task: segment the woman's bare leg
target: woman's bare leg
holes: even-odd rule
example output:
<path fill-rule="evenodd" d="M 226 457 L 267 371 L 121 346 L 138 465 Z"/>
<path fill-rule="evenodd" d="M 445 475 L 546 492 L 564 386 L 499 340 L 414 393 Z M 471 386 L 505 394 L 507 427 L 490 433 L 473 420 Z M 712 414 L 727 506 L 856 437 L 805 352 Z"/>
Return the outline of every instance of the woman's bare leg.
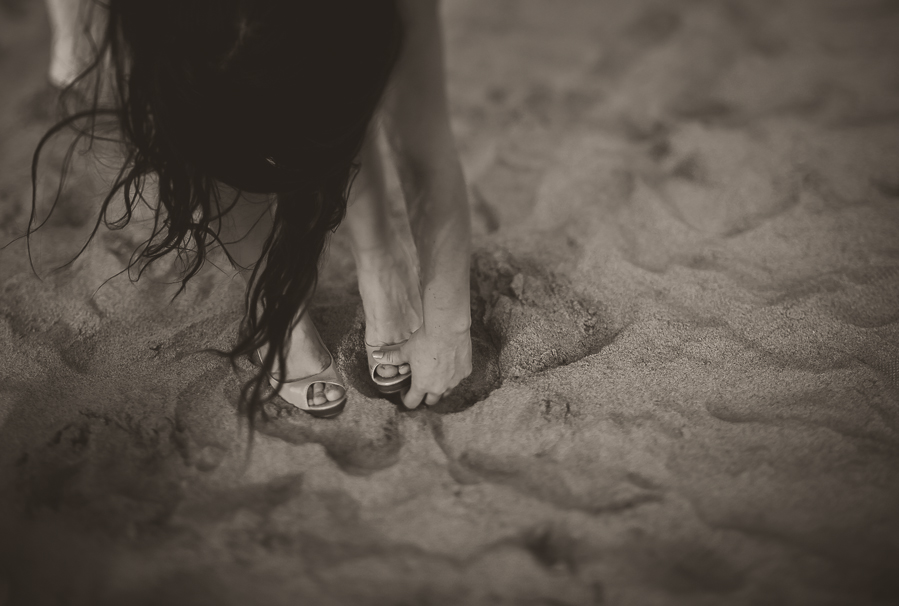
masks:
<path fill-rule="evenodd" d="M 272 228 L 272 218 L 269 210 L 271 202 L 269 195 L 242 194 L 236 205 L 223 217 L 220 228 L 220 237 L 227 251 L 238 266 L 238 272 L 247 286 L 255 264 L 259 261 L 263 245 Z M 292 332 L 288 342 L 286 378 L 305 378 L 324 370 L 330 362 L 329 354 L 321 343 L 309 314 L 304 314 Z M 345 390 L 333 384 L 315 383 L 312 387 L 311 397 L 306 393 L 309 405 L 320 405 L 343 398 Z M 236 192 L 223 187 L 221 191 L 223 207 L 228 207 Z M 291 388 L 286 383 L 282 390 Z"/>
<path fill-rule="evenodd" d="M 406 247 L 390 217 L 391 210 L 386 192 L 383 163 L 373 128 L 360 153 L 361 169 L 353 184 L 345 225 L 351 239 L 366 320 L 365 341 L 370 345 L 387 345 L 405 341 L 422 323 L 421 295 L 414 253 Z M 399 366 L 379 365 L 377 373 L 386 378 L 411 372 L 408 363 Z"/>
<path fill-rule="evenodd" d="M 95 0 L 45 0 L 52 32 L 51 45 L 51 59 L 48 75 L 50 82 L 61 89 L 71 83 L 88 65 L 93 57 L 93 46 L 99 44 L 102 31 L 105 24 L 105 11 Z"/>

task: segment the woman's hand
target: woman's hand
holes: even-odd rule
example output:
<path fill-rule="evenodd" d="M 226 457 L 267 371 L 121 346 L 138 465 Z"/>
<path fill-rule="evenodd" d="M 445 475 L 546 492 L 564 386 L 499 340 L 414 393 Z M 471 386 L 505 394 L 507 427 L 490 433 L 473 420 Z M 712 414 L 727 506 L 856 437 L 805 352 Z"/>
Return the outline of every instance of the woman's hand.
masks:
<path fill-rule="evenodd" d="M 462 329 L 453 329 L 440 322 L 437 326 L 427 324 L 427 320 L 399 350 L 373 352 L 373 357 L 381 363 L 399 366 L 404 363 L 410 364 L 413 370 L 411 387 L 403 396 L 403 402 L 407 408 L 413 409 L 423 402 L 429 406 L 437 403 L 443 395 L 472 372 L 470 329 L 466 326 Z"/>
<path fill-rule="evenodd" d="M 423 402 L 431 406 L 471 372 L 470 307 L 470 272 L 471 228 L 466 188 L 449 121 L 438 2 L 434 0 L 401 0 L 398 4 L 404 26 L 404 45 L 383 100 L 383 116 L 389 143 L 395 159 L 410 220 L 410 227 L 419 257 L 423 318 L 423 325 L 400 349 L 373 356 L 383 363 L 397 365 L 410 363 L 413 383 L 402 399 L 407 407 L 414 408 Z"/>

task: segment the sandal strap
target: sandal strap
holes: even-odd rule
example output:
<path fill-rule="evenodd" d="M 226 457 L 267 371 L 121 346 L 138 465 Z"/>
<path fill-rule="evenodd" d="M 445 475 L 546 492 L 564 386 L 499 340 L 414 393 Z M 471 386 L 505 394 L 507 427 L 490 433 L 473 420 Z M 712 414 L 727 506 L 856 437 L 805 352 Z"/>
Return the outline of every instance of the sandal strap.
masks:
<path fill-rule="evenodd" d="M 269 381 L 274 389 L 279 389 L 279 395 L 287 402 L 305 411 L 323 411 L 342 405 L 347 397 L 346 393 L 347 389 L 346 383 L 337 372 L 333 358 L 329 351 L 330 362 L 327 368 L 312 376 L 281 382 L 269 374 Z M 336 401 L 321 405 L 309 406 L 308 397 L 309 388 L 315 383 L 323 383 L 341 387 L 345 393 L 343 397 Z"/>
<path fill-rule="evenodd" d="M 329 363 L 321 372 L 305 377 L 282 381 L 269 372 L 269 381 L 271 386 L 278 391 L 281 398 L 298 408 L 305 411 L 325 411 L 342 405 L 347 399 L 347 383 L 338 372 L 332 355 L 328 349 Z M 345 393 L 341 399 L 324 405 L 310 406 L 308 402 L 308 389 L 315 383 L 323 383 L 337 386 L 343 389 Z M 261 359 L 261 355 L 257 350 L 257 356 Z"/>
<path fill-rule="evenodd" d="M 377 384 L 384 386 L 391 386 L 405 380 L 410 376 L 409 374 L 401 375 L 399 373 L 394 377 L 389 378 L 381 377 L 376 374 L 376 369 L 383 364 L 372 356 L 374 351 L 384 351 L 386 352 L 399 350 L 408 340 L 403 341 L 395 344 L 380 346 L 375 346 L 369 345 L 366 341 L 365 345 L 367 354 L 368 364 L 371 380 Z"/>

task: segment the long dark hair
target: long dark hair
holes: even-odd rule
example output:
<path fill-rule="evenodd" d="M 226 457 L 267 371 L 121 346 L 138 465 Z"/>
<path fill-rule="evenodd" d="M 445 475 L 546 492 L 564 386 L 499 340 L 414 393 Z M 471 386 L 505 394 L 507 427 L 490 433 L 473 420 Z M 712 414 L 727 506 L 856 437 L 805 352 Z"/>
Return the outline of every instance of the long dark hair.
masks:
<path fill-rule="evenodd" d="M 174 251 L 185 262 L 179 293 L 204 264 L 211 247 L 221 243 L 216 225 L 237 201 L 222 201 L 217 182 L 243 192 L 275 194 L 273 228 L 263 247 L 264 264 L 255 264 L 245 298 L 245 314 L 236 345 L 226 353 L 232 363 L 268 345 L 258 373 L 243 386 L 240 401 L 251 422 L 266 397 L 265 383 L 275 364 L 286 367 L 285 340 L 315 288 L 320 259 L 329 235 L 343 219 L 357 155 L 401 47 L 402 25 L 393 0 L 107 0 L 105 33 L 95 46 L 94 60 L 68 89 L 91 90 L 87 109 L 70 113 L 45 134 L 35 152 L 32 165 L 33 209 L 36 202 L 36 174 L 42 148 L 60 130 L 74 125 L 80 136 L 95 137 L 98 117 L 114 117 L 125 149 L 125 160 L 103 204 L 91 237 L 102 224 L 119 229 L 129 222 L 149 180 L 155 180 L 159 188 L 152 233 L 131 262 L 142 267 Z M 111 201 L 122 195 L 125 214 L 113 220 L 108 216 Z M 33 211 L 28 234 L 37 228 Z"/>

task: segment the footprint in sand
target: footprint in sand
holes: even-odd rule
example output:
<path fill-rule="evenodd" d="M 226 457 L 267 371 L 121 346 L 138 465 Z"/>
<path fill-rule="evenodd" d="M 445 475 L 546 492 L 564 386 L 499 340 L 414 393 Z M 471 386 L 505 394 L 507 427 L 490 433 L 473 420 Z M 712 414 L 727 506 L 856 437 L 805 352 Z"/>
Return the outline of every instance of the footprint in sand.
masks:
<path fill-rule="evenodd" d="M 572 363 L 598 351 L 613 338 L 608 326 L 603 324 L 600 312 L 591 302 L 582 302 L 561 279 L 517 260 L 506 251 L 498 249 L 491 252 L 482 251 L 475 254 L 473 273 L 477 290 L 474 316 L 483 323 L 499 350 L 499 362 L 504 379 L 517 377 Z"/>

